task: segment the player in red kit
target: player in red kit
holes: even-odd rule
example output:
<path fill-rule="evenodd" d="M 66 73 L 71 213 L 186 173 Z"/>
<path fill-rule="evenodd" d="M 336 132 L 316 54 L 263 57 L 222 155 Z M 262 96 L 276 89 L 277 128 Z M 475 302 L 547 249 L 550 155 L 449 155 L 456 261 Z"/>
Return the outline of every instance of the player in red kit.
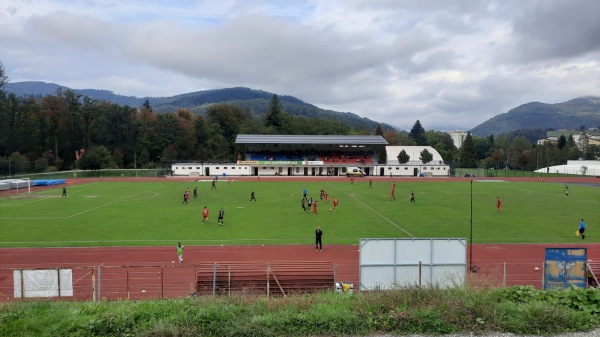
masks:
<path fill-rule="evenodd" d="M 497 211 L 500 215 L 501 213 L 501 205 L 502 203 L 499 197 L 497 197 L 496 205 L 497 207 Z"/>
<path fill-rule="evenodd" d="M 333 199 L 333 208 L 331 209 L 330 210 L 334 212 L 335 212 L 336 208 L 338 204 L 338 200 L 335 196 Z"/>
<path fill-rule="evenodd" d="M 209 219 L 209 212 L 206 206 L 205 206 L 202 212 L 203 219 L 202 222 L 203 224 L 206 220 L 207 223 Z"/>

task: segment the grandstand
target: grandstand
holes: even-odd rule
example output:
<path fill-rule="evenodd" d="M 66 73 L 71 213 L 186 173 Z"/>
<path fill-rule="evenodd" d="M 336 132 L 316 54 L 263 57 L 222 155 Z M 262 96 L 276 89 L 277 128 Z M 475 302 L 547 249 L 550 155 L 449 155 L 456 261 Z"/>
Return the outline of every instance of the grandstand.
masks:
<path fill-rule="evenodd" d="M 368 176 L 449 176 L 449 166 L 445 164 L 436 150 L 430 147 L 407 147 L 388 146 L 387 141 L 382 136 L 364 135 L 347 136 L 331 135 L 257 135 L 239 134 L 236 140 L 238 154 L 236 163 L 199 163 L 189 162 L 172 164 L 171 169 L 174 176 L 345 176 L 349 167 L 360 168 Z M 421 151 L 425 148 L 433 155 L 434 160 L 425 164 L 419 161 L 418 155 L 412 155 L 414 151 Z M 411 153 L 411 159 L 408 163 L 400 164 L 397 159 L 401 147 Z M 380 149 L 385 149 L 391 161 L 379 162 L 375 152 Z"/>

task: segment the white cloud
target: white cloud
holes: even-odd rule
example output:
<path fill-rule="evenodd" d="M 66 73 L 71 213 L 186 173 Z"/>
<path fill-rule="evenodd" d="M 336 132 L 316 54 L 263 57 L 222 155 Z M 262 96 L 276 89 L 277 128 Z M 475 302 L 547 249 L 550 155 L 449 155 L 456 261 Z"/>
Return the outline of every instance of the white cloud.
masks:
<path fill-rule="evenodd" d="M 350 112 L 409 130 L 418 118 L 427 130 L 470 129 L 492 117 L 520 104 L 532 101 L 555 102 L 585 95 L 598 95 L 600 68 L 598 61 L 600 45 L 600 22 L 595 17 L 600 5 L 585 0 L 529 1 L 460 1 L 456 2 L 371 0 L 241 1 L 179 1 L 173 2 L 133 0 L 116 1 L 102 0 L 79 2 L 61 0 L 11 1 L 0 3 L 0 58 L 11 81 L 41 80 L 77 88 L 108 89 L 120 94 L 142 96 L 165 96 L 200 90 L 242 86 L 293 96 L 324 108 Z"/>

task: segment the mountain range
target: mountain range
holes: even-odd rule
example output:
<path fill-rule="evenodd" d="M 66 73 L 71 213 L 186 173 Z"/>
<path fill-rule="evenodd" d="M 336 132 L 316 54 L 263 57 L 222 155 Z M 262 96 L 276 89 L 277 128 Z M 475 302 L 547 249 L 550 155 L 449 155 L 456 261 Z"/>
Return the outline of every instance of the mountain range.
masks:
<path fill-rule="evenodd" d="M 203 113 L 205 108 L 211 104 L 228 103 L 236 105 L 258 115 L 268 111 L 273 93 L 241 87 L 200 91 L 182 94 L 169 97 L 139 97 L 119 95 L 107 90 L 87 89 L 73 89 L 52 83 L 32 81 L 28 82 L 7 83 L 4 90 L 19 96 L 42 96 L 56 94 L 58 89 L 71 90 L 81 95 L 88 96 L 93 99 L 106 101 L 121 105 L 127 105 L 133 107 L 141 107 L 147 98 L 155 113 L 174 111 L 184 108 L 196 113 Z M 470 130 L 473 135 L 482 137 L 510 132 L 523 129 L 556 130 L 563 129 L 600 128 L 600 96 L 587 96 L 573 99 L 566 102 L 553 104 L 534 102 L 523 104 L 505 113 L 499 114 Z M 378 123 L 385 130 L 393 130 L 393 126 L 368 119 L 349 112 L 341 112 L 319 108 L 292 96 L 279 96 L 283 110 L 293 115 L 299 115 L 311 118 L 324 118 L 346 123 L 358 129 L 374 130 Z"/>
<path fill-rule="evenodd" d="M 119 95 L 107 90 L 87 89 L 72 89 L 58 84 L 34 81 L 5 84 L 5 91 L 20 96 L 43 96 L 56 94 L 59 89 L 64 91 L 71 90 L 78 94 L 97 100 L 102 100 L 125 106 L 140 107 L 147 99 L 154 112 L 161 113 L 172 112 L 184 108 L 194 113 L 203 113 L 206 107 L 212 104 L 225 103 L 233 104 L 249 111 L 256 116 L 269 110 L 269 104 L 274 94 L 269 92 L 240 87 L 200 91 L 182 94 L 169 97 L 139 97 Z M 345 123 L 359 130 L 368 130 L 372 132 L 380 123 L 383 130 L 395 130 L 393 126 L 368 119 L 349 112 L 341 112 L 319 108 L 292 96 L 278 95 L 283 111 L 293 115 L 299 115 L 311 118 L 323 118 Z"/>
<path fill-rule="evenodd" d="M 600 128 L 600 97 L 596 96 L 587 96 L 573 99 L 566 102 L 553 104 L 534 102 L 524 104 L 512 109 L 505 113 L 496 116 L 477 126 L 471 130 L 471 133 L 481 137 L 489 135 L 495 135 L 523 129 L 560 130 L 558 129 L 575 130 L 593 128 Z"/>

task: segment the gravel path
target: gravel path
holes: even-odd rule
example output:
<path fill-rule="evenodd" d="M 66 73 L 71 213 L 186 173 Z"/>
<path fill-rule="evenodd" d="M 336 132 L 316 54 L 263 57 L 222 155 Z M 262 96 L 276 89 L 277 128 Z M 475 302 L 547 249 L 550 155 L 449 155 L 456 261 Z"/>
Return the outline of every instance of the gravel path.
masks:
<path fill-rule="evenodd" d="M 435 335 L 388 335 L 390 334 L 383 335 L 379 335 L 367 336 L 370 337 L 538 337 L 542 336 L 563 337 L 600 337 L 600 328 L 587 332 L 570 333 L 566 334 L 550 335 L 520 335 L 509 333 L 491 333 L 480 335 L 472 333 L 462 334 Z"/>

